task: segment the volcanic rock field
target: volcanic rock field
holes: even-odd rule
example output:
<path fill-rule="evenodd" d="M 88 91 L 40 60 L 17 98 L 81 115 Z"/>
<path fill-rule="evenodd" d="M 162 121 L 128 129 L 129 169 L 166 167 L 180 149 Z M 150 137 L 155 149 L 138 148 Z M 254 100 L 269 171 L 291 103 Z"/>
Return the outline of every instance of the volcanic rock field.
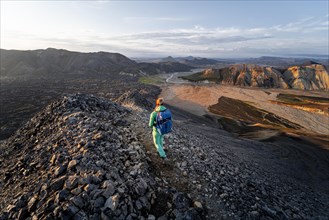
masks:
<path fill-rule="evenodd" d="M 187 112 L 171 107 L 176 119 L 174 132 L 166 137 L 165 141 L 169 162 L 164 162 L 159 159 L 151 140 L 150 130 L 147 128 L 149 109 L 136 108 L 144 97 L 135 91 L 120 101 L 126 105 L 130 102 L 130 108 L 122 106 L 118 103 L 91 95 L 66 95 L 55 101 L 38 113 L 11 137 L 1 144 L 0 196 L 1 200 L 1 219 L 51 219 L 55 218 L 70 219 L 210 219 L 224 218 L 251 219 L 265 218 L 270 219 L 313 218 L 327 218 L 328 196 L 327 181 L 320 182 L 320 179 L 327 179 L 326 168 L 328 164 L 328 153 L 324 151 L 315 152 L 317 158 L 322 153 L 322 163 L 317 164 L 317 171 L 308 166 L 309 174 L 298 171 L 303 164 L 296 158 L 294 164 L 280 158 L 292 153 L 292 142 L 281 148 L 277 145 L 238 139 L 213 126 L 212 122 L 202 117 L 193 116 Z"/>

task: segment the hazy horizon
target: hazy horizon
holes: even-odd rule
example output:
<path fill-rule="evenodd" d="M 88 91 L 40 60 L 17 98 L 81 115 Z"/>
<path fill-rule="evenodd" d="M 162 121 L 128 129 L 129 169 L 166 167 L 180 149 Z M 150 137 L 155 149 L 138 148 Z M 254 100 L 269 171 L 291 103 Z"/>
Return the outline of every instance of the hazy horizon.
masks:
<path fill-rule="evenodd" d="M 73 1 L 47 2 L 37 1 L 31 2 L 1 1 L 1 48 L 8 49 L 28 50 L 54 48 L 83 52 L 96 52 L 100 51 L 117 52 L 130 57 L 164 57 L 168 56 L 179 57 L 190 56 L 216 58 L 241 58 L 267 56 L 276 56 L 287 57 L 315 55 L 325 56 L 329 54 L 328 29 L 329 22 L 328 1 L 221 1 L 161 1 L 157 2 L 145 1 Z"/>

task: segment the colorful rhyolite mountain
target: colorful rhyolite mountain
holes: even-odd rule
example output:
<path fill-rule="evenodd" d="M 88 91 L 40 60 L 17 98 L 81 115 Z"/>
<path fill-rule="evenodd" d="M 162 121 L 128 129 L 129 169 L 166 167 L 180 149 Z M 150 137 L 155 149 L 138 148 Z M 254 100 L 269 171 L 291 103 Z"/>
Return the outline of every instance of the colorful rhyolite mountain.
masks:
<path fill-rule="evenodd" d="M 202 81 L 206 80 L 222 84 L 241 86 L 259 87 L 280 88 L 288 88 L 308 90 L 329 90 L 329 75 L 325 66 L 312 62 L 307 64 L 299 66 L 293 66 L 286 69 L 280 69 L 272 67 L 265 67 L 252 64 L 238 64 L 228 67 L 220 69 L 207 69 L 201 72 L 192 75 L 181 77 L 191 81 Z"/>

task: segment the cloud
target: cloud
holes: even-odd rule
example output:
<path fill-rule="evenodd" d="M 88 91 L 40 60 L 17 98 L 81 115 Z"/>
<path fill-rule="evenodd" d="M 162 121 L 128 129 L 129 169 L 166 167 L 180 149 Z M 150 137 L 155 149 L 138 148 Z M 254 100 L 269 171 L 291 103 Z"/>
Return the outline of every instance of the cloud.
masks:
<path fill-rule="evenodd" d="M 269 31 L 288 32 L 308 32 L 322 30 L 328 30 L 328 20 L 327 16 L 326 16 L 319 18 L 309 17 L 302 19 L 298 21 L 289 23 L 284 25 L 278 25 L 271 27 L 268 29 Z"/>
<path fill-rule="evenodd" d="M 245 30 L 234 28 L 225 28 L 207 29 L 199 26 L 191 29 L 176 29 L 165 31 L 160 31 L 146 32 L 128 35 L 124 35 L 115 37 L 108 38 L 108 40 L 133 42 L 140 41 L 159 41 L 167 43 L 194 44 L 212 44 L 232 42 L 238 42 L 268 38 L 272 37 L 268 34 L 263 34 L 258 31 L 254 30 Z"/>
<path fill-rule="evenodd" d="M 189 18 L 177 17 L 125 17 L 123 20 L 127 23 L 146 23 L 163 22 L 181 22 L 190 20 Z"/>
<path fill-rule="evenodd" d="M 254 27 L 250 28 L 230 27 L 222 27 L 208 28 L 198 25 L 191 28 L 185 28 L 144 32 L 129 34 L 123 34 L 114 36 L 108 33 L 97 33 L 93 30 L 89 30 L 78 33 L 61 33 L 49 35 L 45 33 L 32 34 L 27 35 L 18 31 L 9 33 L 2 34 L 1 39 L 6 38 L 4 45 L 11 39 L 19 39 L 22 43 L 24 39 L 31 42 L 26 42 L 25 45 L 31 45 L 39 41 L 39 45 L 48 45 L 45 47 L 62 47 L 66 49 L 72 49 L 69 47 L 82 51 L 104 51 L 119 52 L 131 56 L 174 55 L 192 55 L 212 57 L 229 56 L 250 56 L 281 54 L 288 52 L 293 53 L 328 53 L 328 42 L 327 38 L 328 28 L 328 21 L 327 17 L 317 18 L 309 17 L 295 22 L 268 27 Z M 156 18 L 165 21 L 169 21 L 175 18 Z M 140 17 L 141 21 L 147 17 Z"/>
<path fill-rule="evenodd" d="M 104 8 L 104 5 L 109 4 L 109 1 L 99 1 L 95 0 L 93 1 L 70 1 L 71 6 L 75 8 L 79 8 L 84 7 L 89 8 L 91 10 L 97 9 L 101 9 Z"/>

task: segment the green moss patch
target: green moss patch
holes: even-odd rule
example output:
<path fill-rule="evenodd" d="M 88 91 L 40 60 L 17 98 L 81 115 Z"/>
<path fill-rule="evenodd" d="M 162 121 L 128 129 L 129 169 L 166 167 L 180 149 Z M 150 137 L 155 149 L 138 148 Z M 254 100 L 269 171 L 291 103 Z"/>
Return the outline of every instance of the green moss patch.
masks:
<path fill-rule="evenodd" d="M 140 77 L 138 81 L 141 83 L 146 84 L 159 84 L 164 82 L 164 80 L 159 77 L 155 76 L 144 76 Z"/>

